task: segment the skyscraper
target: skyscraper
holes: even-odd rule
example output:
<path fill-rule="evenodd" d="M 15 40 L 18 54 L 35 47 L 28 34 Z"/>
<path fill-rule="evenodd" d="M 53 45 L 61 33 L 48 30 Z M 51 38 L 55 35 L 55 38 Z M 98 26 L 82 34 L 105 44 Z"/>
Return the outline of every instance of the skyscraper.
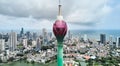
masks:
<path fill-rule="evenodd" d="M 44 27 L 42 31 L 44 32 L 42 32 L 43 34 L 43 45 L 47 45 L 48 41 L 48 38 L 47 31 Z"/>
<path fill-rule="evenodd" d="M 113 42 L 113 36 L 111 34 L 109 37 L 109 42 Z"/>
<path fill-rule="evenodd" d="M 9 50 L 11 51 L 15 51 L 13 50 L 17 49 L 17 36 L 16 32 L 11 31 L 10 35 L 9 36 L 9 43 L 8 41 L 9 45 Z"/>
<path fill-rule="evenodd" d="M 49 41 L 52 37 L 52 32 L 49 32 L 48 35 L 48 36 Z"/>
<path fill-rule="evenodd" d="M 22 43 L 25 48 L 27 48 L 27 39 L 25 37 L 23 40 L 22 38 Z"/>
<path fill-rule="evenodd" d="M 37 43 L 34 39 L 32 42 L 32 47 L 36 47 L 36 43 Z"/>
<path fill-rule="evenodd" d="M 72 37 L 70 30 L 68 32 L 68 38 L 71 39 Z"/>
<path fill-rule="evenodd" d="M 32 36 L 33 40 L 35 40 L 37 39 L 37 33 L 33 33 L 33 38 Z"/>
<path fill-rule="evenodd" d="M 84 42 L 87 42 L 88 41 L 87 34 L 84 34 L 84 38 L 83 36 Z"/>
<path fill-rule="evenodd" d="M 2 34 L 0 34 L 0 39 L 2 39 Z"/>
<path fill-rule="evenodd" d="M 38 52 L 41 48 L 41 39 L 39 37 L 37 40 L 36 47 L 36 49 Z"/>
<path fill-rule="evenodd" d="M 0 50 L 3 51 L 5 50 L 5 40 L 4 39 L 0 39 Z"/>
<path fill-rule="evenodd" d="M 109 45 L 111 51 L 113 48 L 113 39 L 112 35 L 110 35 L 109 40 Z"/>
<path fill-rule="evenodd" d="M 28 32 L 27 30 L 26 35 L 26 36 L 28 40 L 32 39 L 32 35 L 29 30 Z"/>
<path fill-rule="evenodd" d="M 20 36 L 21 37 L 23 37 L 24 33 L 24 29 L 22 28 L 21 27 Z"/>
<path fill-rule="evenodd" d="M 102 44 L 106 44 L 106 35 L 104 34 L 100 34 L 100 41 Z"/>
<path fill-rule="evenodd" d="M 120 46 L 120 37 L 117 37 L 116 48 L 119 48 Z"/>
<path fill-rule="evenodd" d="M 109 43 L 112 47 L 113 45 L 113 36 L 111 34 L 109 37 Z"/>

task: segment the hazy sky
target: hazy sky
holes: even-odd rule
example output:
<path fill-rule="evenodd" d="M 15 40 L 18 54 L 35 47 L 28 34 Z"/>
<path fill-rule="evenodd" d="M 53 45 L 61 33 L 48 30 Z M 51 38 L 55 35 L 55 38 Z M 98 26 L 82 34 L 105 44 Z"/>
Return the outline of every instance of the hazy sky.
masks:
<path fill-rule="evenodd" d="M 9 29 L 9 30 L 13 29 L 14 30 L 19 29 L 22 27 L 24 27 L 26 29 L 41 29 L 43 28 L 52 29 L 52 26 L 56 19 L 58 8 L 58 0 L 0 0 L 0 30 L 5 30 Z M 69 30 L 70 29 L 120 29 L 120 0 L 62 0 L 62 10 L 64 18 L 65 21 L 67 22 Z"/>

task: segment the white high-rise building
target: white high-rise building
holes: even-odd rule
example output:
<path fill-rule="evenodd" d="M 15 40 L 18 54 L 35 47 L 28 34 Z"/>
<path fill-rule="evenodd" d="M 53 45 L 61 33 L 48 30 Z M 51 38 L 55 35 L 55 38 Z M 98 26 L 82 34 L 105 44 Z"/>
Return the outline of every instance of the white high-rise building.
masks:
<path fill-rule="evenodd" d="M 109 39 L 109 43 L 112 47 L 113 45 L 113 37 L 114 36 L 110 35 Z"/>
<path fill-rule="evenodd" d="M 4 39 L 0 39 L 0 50 L 3 51 L 5 50 L 5 40 Z"/>
<path fill-rule="evenodd" d="M 42 32 L 43 34 L 43 45 L 47 45 L 48 41 L 48 36 L 47 31 L 44 27 L 42 31 L 44 32 Z"/>
<path fill-rule="evenodd" d="M 113 42 L 113 37 L 114 36 L 110 35 L 109 40 L 109 42 Z"/>
<path fill-rule="evenodd" d="M 16 32 L 14 32 L 12 31 L 9 36 L 9 43 L 8 41 L 9 45 L 9 50 L 11 51 L 15 51 L 13 50 L 17 49 L 17 36 Z"/>
<path fill-rule="evenodd" d="M 35 47 L 36 45 L 36 41 L 34 39 L 32 42 L 32 47 Z"/>
<path fill-rule="evenodd" d="M 85 42 L 88 41 L 87 34 L 84 34 L 84 40 Z"/>
<path fill-rule="evenodd" d="M 120 46 L 120 37 L 117 37 L 116 47 L 119 48 Z"/>
<path fill-rule="evenodd" d="M 70 29 L 68 32 L 68 37 L 70 40 L 72 36 L 71 35 Z"/>
<path fill-rule="evenodd" d="M 114 46 L 113 43 L 113 37 L 114 36 L 110 35 L 109 40 L 109 46 L 110 50 L 112 50 Z"/>
<path fill-rule="evenodd" d="M 23 45 L 26 49 L 27 47 L 27 39 L 23 39 L 22 42 Z"/>

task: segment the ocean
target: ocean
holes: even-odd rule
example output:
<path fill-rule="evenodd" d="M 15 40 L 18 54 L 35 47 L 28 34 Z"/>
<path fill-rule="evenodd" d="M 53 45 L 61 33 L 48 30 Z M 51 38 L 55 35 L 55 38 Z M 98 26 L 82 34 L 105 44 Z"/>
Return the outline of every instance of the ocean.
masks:
<path fill-rule="evenodd" d="M 77 36 L 78 38 L 78 36 L 83 37 L 85 33 L 89 39 L 98 39 L 99 41 L 100 37 L 100 34 L 105 34 L 106 35 L 106 39 L 109 40 L 109 37 L 112 36 L 113 40 L 116 40 L 117 37 L 120 37 L 120 30 L 71 30 L 71 32 L 73 36 Z"/>

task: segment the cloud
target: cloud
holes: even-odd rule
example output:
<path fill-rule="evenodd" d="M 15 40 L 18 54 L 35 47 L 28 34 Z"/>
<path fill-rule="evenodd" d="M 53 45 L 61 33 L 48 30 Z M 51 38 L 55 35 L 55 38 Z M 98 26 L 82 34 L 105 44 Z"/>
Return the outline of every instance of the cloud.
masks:
<path fill-rule="evenodd" d="M 52 26 L 52 22 L 48 21 L 50 20 L 42 19 L 36 19 L 31 16 L 27 17 L 17 18 L 18 17 L 14 17 L 10 16 L 12 17 L 8 16 L 0 15 L 0 18 L 3 18 L 1 19 L 0 20 L 0 25 L 1 29 L 0 27 L 1 30 L 6 29 L 10 29 L 8 30 L 15 29 L 16 30 L 21 28 L 22 27 L 23 27 L 28 30 L 29 29 L 40 29 L 44 28 L 51 29 L 50 26 Z"/>
<path fill-rule="evenodd" d="M 14 0 L 8 0 L 10 1 L 6 0 L 0 0 L 0 14 L 12 16 L 21 17 L 29 17 L 27 16 L 31 15 L 36 18 L 43 19 L 41 18 L 45 19 L 43 18 L 50 19 L 54 19 L 57 17 L 55 17 L 57 14 L 57 7 L 58 1 L 56 0 L 52 1 L 54 0 L 16 0 L 18 1 Z M 64 12 L 66 12 L 64 14 L 68 13 L 66 11 L 70 9 L 68 8 L 64 8 Z M 68 3 L 67 2 L 69 1 L 65 1 L 65 7 L 68 7 Z M 70 4 L 70 1 L 69 2 Z"/>
<path fill-rule="evenodd" d="M 52 4 L 51 2 L 53 1 L 47 0 L 16 0 L 18 1 L 14 0 L 10 0 L 10 1 L 5 0 L 1 0 L 0 3 L 0 13 L 4 15 L 14 16 L 19 17 L 28 17 L 30 15 L 34 16 L 32 17 L 41 18 L 45 18 L 50 17 L 50 14 L 52 19 L 54 14 L 55 15 L 54 11 L 55 12 L 56 11 L 52 9 L 56 9 L 55 8 Z M 54 0 L 53 3 L 55 3 Z"/>
<path fill-rule="evenodd" d="M 112 11 L 112 8 L 106 3 L 110 2 L 107 0 L 105 3 L 105 0 L 86 0 L 88 1 L 84 0 L 80 0 L 80 1 L 78 4 L 77 1 L 75 6 L 74 4 L 74 6 L 71 10 L 71 12 L 67 15 L 66 20 L 69 22 L 77 24 L 84 24 L 88 25 L 97 24 L 95 23 L 100 22 L 101 19 Z"/>
<path fill-rule="evenodd" d="M 7 26 L 8 29 L 13 28 L 24 27 L 28 28 L 29 29 L 49 28 L 50 25 L 51 27 L 53 23 L 56 19 L 58 9 L 57 4 L 58 6 L 58 1 L 56 0 L 16 0 L 0 0 L 0 26 L 1 28 L 5 26 Z M 91 26 L 95 25 L 95 24 L 100 22 L 102 18 L 111 12 L 112 10 L 111 6 L 109 4 L 109 0 L 62 0 L 62 4 L 63 4 L 62 10 L 65 21 L 72 24 L 83 25 L 84 27 L 87 26 Z M 16 26 L 17 24 L 17 27 Z"/>

